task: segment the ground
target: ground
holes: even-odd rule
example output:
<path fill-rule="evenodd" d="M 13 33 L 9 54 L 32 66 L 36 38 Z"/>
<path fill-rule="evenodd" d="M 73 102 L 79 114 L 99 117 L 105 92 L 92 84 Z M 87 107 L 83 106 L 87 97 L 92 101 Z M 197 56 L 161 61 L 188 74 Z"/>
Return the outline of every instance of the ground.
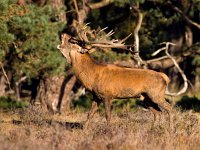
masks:
<path fill-rule="evenodd" d="M 107 149 L 127 150 L 134 149 L 182 149 L 180 150 L 189 149 L 193 149 L 191 150 L 199 149 L 200 145 L 200 114 L 196 113 L 191 110 L 187 111 L 183 111 L 175 107 L 172 111 L 174 123 L 173 131 L 169 133 L 167 121 L 167 115 L 162 115 L 160 122 L 156 127 L 152 127 L 153 115 L 150 111 L 145 110 L 141 108 L 138 108 L 134 111 L 123 109 L 119 111 L 112 110 L 112 118 L 111 125 L 107 126 L 103 112 L 96 113 L 87 129 L 83 127 L 82 122 L 87 118 L 87 112 L 76 109 L 66 113 L 53 115 L 45 112 L 38 107 L 31 107 L 24 110 L 11 110 L 7 111 L 3 110 L 0 113 L 0 147 L 2 150 L 6 149 L 19 150 L 27 149 L 32 150 L 48 149 L 59 150 L 73 149 L 94 150 L 98 149 L 102 150 Z"/>

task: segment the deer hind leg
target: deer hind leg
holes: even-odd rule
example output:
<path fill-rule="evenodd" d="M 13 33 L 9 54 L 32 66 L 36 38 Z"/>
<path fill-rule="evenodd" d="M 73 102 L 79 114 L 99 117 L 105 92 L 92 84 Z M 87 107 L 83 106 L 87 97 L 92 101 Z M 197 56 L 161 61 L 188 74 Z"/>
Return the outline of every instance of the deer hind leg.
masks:
<path fill-rule="evenodd" d="M 172 106 L 165 100 L 164 95 L 165 94 L 161 95 L 155 96 L 152 98 L 152 101 L 165 110 L 166 110 L 167 113 L 169 118 L 169 129 L 172 129 L 173 125 L 171 112 L 172 108 Z"/>
<path fill-rule="evenodd" d="M 173 122 L 171 113 L 172 107 L 169 103 L 165 101 L 165 98 L 164 101 L 159 102 L 158 105 L 167 111 L 169 119 L 169 129 L 172 130 L 173 126 Z"/>
<path fill-rule="evenodd" d="M 154 120 L 152 126 L 155 127 L 157 125 L 158 121 L 159 120 L 160 120 L 161 111 L 157 104 L 154 103 L 154 101 L 153 103 L 151 99 L 145 96 L 144 102 L 145 106 L 146 107 L 151 110 L 151 111 L 154 115 Z"/>

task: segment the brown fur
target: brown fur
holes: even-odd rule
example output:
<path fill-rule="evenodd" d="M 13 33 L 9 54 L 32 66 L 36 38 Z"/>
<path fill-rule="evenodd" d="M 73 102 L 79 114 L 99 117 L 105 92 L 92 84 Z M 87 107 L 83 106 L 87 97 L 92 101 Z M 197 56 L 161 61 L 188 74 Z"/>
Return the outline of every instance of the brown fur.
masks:
<path fill-rule="evenodd" d="M 92 107 L 88 115 L 88 119 L 87 119 L 86 123 L 88 123 L 90 119 L 94 114 L 101 100 L 104 104 L 106 113 L 106 118 L 109 124 L 110 120 L 110 110 L 111 104 L 113 99 L 118 98 L 131 98 L 136 97 L 139 95 L 144 94 L 146 101 L 149 101 L 150 103 L 154 103 L 161 107 L 167 111 L 169 115 L 170 121 L 169 125 L 171 126 L 171 114 L 170 116 L 171 106 L 165 100 L 165 91 L 167 86 L 169 82 L 169 78 L 163 73 L 157 72 L 152 70 L 144 69 L 126 68 L 113 65 L 106 64 L 106 65 L 96 63 L 90 56 L 88 53 L 82 54 L 78 52 L 82 48 L 77 45 L 66 42 L 68 45 L 61 45 L 62 48 L 61 51 L 65 57 L 71 61 L 74 72 L 76 76 L 87 89 L 93 92 L 96 98 L 93 101 Z M 146 106 L 155 114 L 155 119 L 159 111 L 151 105 Z"/>

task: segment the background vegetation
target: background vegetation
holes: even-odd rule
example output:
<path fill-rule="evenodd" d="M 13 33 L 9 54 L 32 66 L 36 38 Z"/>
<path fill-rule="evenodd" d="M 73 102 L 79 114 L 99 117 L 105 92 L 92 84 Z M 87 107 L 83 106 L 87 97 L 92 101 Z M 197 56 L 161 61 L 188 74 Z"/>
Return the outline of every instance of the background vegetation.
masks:
<path fill-rule="evenodd" d="M 1 111 L 0 120 L 0 147 L 4 149 L 38 149 L 41 145 L 41 149 L 50 148 L 63 149 L 70 148 L 75 149 L 79 148 L 88 149 L 94 149 L 99 146 L 103 149 L 148 149 L 153 147 L 157 149 L 165 148 L 168 149 L 196 149 L 200 146 L 199 135 L 199 116 L 200 104 L 199 100 L 200 76 L 200 0 L 105 0 L 86 0 L 80 1 L 70 0 L 66 1 L 62 0 L 0 0 L 0 7 L 0 107 Z M 134 7 L 137 7 L 143 16 L 143 21 L 139 32 L 140 44 L 140 55 L 143 60 L 154 59 L 151 55 L 153 52 L 160 48 L 160 43 L 165 42 L 172 42 L 177 45 L 168 49 L 185 73 L 190 83 L 188 91 L 184 95 L 169 101 L 176 101 L 173 113 L 175 125 L 175 130 L 172 134 L 168 134 L 165 124 L 166 120 L 162 118 L 161 125 L 155 128 L 150 128 L 151 121 L 153 116 L 147 117 L 151 114 L 137 106 L 142 106 L 142 103 L 134 99 L 114 102 L 113 109 L 115 113 L 111 114 L 115 117 L 109 130 L 105 125 L 102 114 L 102 107 L 99 111 L 100 113 L 92 122 L 91 128 L 82 130 L 73 128 L 82 128 L 81 124 L 75 121 L 83 121 L 86 116 L 85 110 L 89 108 L 92 96 L 87 90 L 85 93 L 83 88 L 73 75 L 70 66 L 63 57 L 56 47 L 60 42 L 59 38 L 62 33 L 66 33 L 71 35 L 76 36 L 74 21 L 78 18 L 77 11 L 79 11 L 85 22 L 90 22 L 91 29 L 96 29 L 108 27 L 107 31 L 113 29 L 116 33 L 111 37 L 121 39 L 134 31 L 137 24 L 138 14 Z M 112 63 L 124 66 L 135 67 L 135 62 L 132 54 L 119 49 L 110 49 L 108 50 L 98 50 L 92 54 L 95 60 L 104 63 Z M 158 61 L 147 66 L 152 69 L 164 72 L 171 78 L 170 91 L 176 91 L 182 87 L 183 81 L 179 73 L 169 60 Z M 47 107 L 54 112 L 61 111 L 62 115 L 52 115 L 45 111 Z M 133 36 L 128 39 L 127 44 L 134 44 L 134 38 Z M 56 108 L 52 108 L 52 103 L 56 103 Z M 78 10 L 74 7 L 77 2 Z M 32 148 L 29 143 L 34 143 Z M 28 139 L 23 141 L 20 139 Z"/>

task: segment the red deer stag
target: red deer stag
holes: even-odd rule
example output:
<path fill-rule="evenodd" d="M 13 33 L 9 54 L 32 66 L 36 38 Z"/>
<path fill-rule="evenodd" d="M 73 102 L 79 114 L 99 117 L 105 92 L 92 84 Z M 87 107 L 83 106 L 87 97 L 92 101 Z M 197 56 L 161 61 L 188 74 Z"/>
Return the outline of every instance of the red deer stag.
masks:
<path fill-rule="evenodd" d="M 106 119 L 109 125 L 111 114 L 111 104 L 113 99 L 132 98 L 142 95 L 146 98 L 143 100 L 147 102 L 147 106 L 154 114 L 154 123 L 155 123 L 158 113 L 160 113 L 159 108 L 160 107 L 167 111 L 169 118 L 169 126 L 171 129 L 172 125 L 171 111 L 172 107 L 165 99 L 165 92 L 169 82 L 169 78 L 163 73 L 151 70 L 145 69 L 140 69 L 121 67 L 115 65 L 107 64 L 100 64 L 96 62 L 90 57 L 89 50 L 93 47 L 107 47 L 114 48 L 128 49 L 128 46 L 124 45 L 125 39 L 120 41 L 116 40 L 108 40 L 101 38 L 97 40 L 93 41 L 88 41 L 87 33 L 82 31 L 83 32 L 79 32 L 79 39 L 72 38 L 65 34 L 62 35 L 62 40 L 61 44 L 57 47 L 72 66 L 75 76 L 79 79 L 86 89 L 90 90 L 93 94 L 95 96 L 85 124 L 86 127 L 89 121 L 92 117 L 96 111 L 100 103 L 102 102 L 104 103 Z M 110 33 L 105 36 L 112 35 Z"/>

